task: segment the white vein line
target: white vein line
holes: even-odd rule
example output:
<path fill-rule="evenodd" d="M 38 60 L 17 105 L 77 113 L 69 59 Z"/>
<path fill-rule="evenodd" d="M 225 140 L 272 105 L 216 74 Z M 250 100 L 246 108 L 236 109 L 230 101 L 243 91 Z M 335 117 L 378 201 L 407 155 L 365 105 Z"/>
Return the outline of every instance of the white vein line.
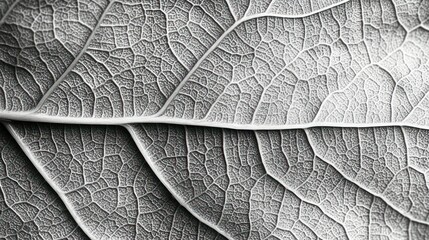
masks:
<path fill-rule="evenodd" d="M 368 123 L 355 123 L 333 122 L 313 122 L 298 124 L 270 125 L 268 124 L 264 125 L 232 123 L 222 123 L 209 121 L 184 119 L 165 117 L 134 117 L 112 118 L 74 118 L 54 116 L 43 114 L 30 114 L 27 112 L 0 112 L 0 121 L 7 122 L 13 121 L 36 122 L 52 123 L 71 124 L 108 125 L 119 125 L 134 124 L 138 123 L 143 124 L 152 123 L 197 126 L 221 128 L 240 130 L 279 130 L 300 129 L 304 129 L 322 127 L 355 128 L 399 127 L 408 127 L 429 130 L 429 124 L 420 124 L 408 122 L 390 122 Z"/>
<path fill-rule="evenodd" d="M 68 67 L 64 73 L 59 77 L 43 96 L 40 100 L 36 107 L 30 111 L 28 112 L 33 113 L 34 113 L 38 111 L 42 107 L 44 103 L 51 95 L 72 70 L 81 58 L 86 52 L 94 37 L 97 32 L 97 30 L 101 24 L 103 20 L 107 14 L 110 8 L 115 1 L 113 0 L 106 7 L 104 11 L 100 17 L 97 23 L 94 27 L 85 44 L 73 61 Z"/>
<path fill-rule="evenodd" d="M 234 19 L 234 21 L 237 21 L 237 17 L 235 12 L 234 11 L 234 10 L 231 6 L 230 0 L 226 0 L 226 3 L 228 7 L 229 11 Z M 236 0 L 231 0 L 234 1 Z"/>
<path fill-rule="evenodd" d="M 169 98 L 166 101 L 163 106 L 154 116 L 159 116 L 163 114 L 169 105 L 175 98 L 186 83 L 199 67 L 206 58 L 217 48 L 227 35 L 234 31 L 237 26 L 247 21 L 254 19 L 265 17 L 273 17 L 288 18 L 293 19 L 307 17 L 330 9 L 348 2 L 349 0 L 342 0 L 342 1 L 309 13 L 297 15 L 276 14 L 270 13 L 266 13 L 257 14 L 242 18 L 229 27 L 203 55 L 192 68 L 185 77 L 176 88 Z"/>
<path fill-rule="evenodd" d="M 38 171 L 38 172 L 51 187 L 56 193 L 60 198 L 64 204 L 74 220 L 77 224 L 87 236 L 91 239 L 98 239 L 92 235 L 88 229 L 87 230 L 81 218 L 77 215 L 75 211 L 67 199 L 63 191 L 52 181 L 43 168 L 40 164 L 36 162 L 36 158 L 30 150 L 24 144 L 20 139 L 18 135 L 8 123 L 3 123 L 14 139 L 28 158 Z"/>
<path fill-rule="evenodd" d="M 233 238 L 226 232 L 220 229 L 212 223 L 204 219 L 198 215 L 187 205 L 185 201 L 176 196 L 175 192 L 162 175 L 158 173 L 153 161 L 147 160 L 150 159 L 150 158 L 146 150 L 139 139 L 138 135 L 135 132 L 132 126 L 128 125 L 123 126 L 125 127 L 130 134 L 135 143 L 143 156 L 145 160 L 156 176 L 171 194 L 179 204 L 183 207 L 193 216 L 198 220 L 214 230 L 218 233 L 220 234 L 227 239 L 233 240 Z"/>
<path fill-rule="evenodd" d="M 226 139 L 225 135 L 226 135 L 225 129 L 222 129 L 222 147 L 221 145 L 223 156 L 223 160 L 225 163 L 225 169 L 226 173 L 225 175 L 228 181 L 228 184 L 225 189 L 224 203 L 223 203 L 221 215 L 216 223 L 219 224 L 222 222 L 224 216 L 225 206 L 227 202 L 228 192 L 229 189 L 231 184 L 231 180 L 228 174 L 229 174 L 230 171 L 228 165 L 228 161 L 226 151 L 227 148 L 225 142 L 226 144 Z"/>

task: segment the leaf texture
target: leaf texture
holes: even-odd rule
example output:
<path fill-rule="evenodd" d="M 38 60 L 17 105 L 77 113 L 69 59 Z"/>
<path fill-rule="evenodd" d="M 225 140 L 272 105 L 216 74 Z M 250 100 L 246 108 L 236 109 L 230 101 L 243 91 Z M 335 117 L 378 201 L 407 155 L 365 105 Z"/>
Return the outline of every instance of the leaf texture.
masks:
<path fill-rule="evenodd" d="M 356 129 L 320 128 L 305 130 L 268 131 L 262 132 L 227 130 L 174 126 L 151 125 L 138 125 L 131 130 L 143 150 L 149 153 L 148 159 L 160 175 L 182 199 L 206 217 L 208 221 L 219 224 L 219 228 L 227 230 L 235 239 L 302 239 L 306 237 L 328 239 L 408 239 L 423 239 L 428 236 L 428 184 L 425 180 L 427 152 L 412 143 L 413 139 L 424 145 L 426 133 L 415 129 L 385 128 Z M 207 204 L 212 206 L 210 213 L 206 214 Z M 407 147 L 405 138 L 412 139 Z"/>
<path fill-rule="evenodd" d="M 77 217 L 80 224 L 93 239 L 224 239 L 221 235 L 198 220 L 172 197 L 166 188 L 157 179 L 132 141 L 125 129 L 117 127 L 64 126 L 60 125 L 30 124 L 15 124 L 10 127 L 29 152 L 48 177 L 48 181 L 58 188 L 59 193 L 64 196 L 65 202 Z"/>
<path fill-rule="evenodd" d="M 429 2 L 413 0 L 311 1 L 203 1 L 199 3 L 180 1 L 174 3 L 167 1 L 136 3 L 131 1 L 89 2 L 78 0 L 68 4 L 33 2 L 30 8 L 23 0 L 9 10 L 0 29 L 2 36 L 0 40 L 2 77 L 0 105 L 5 118 L 49 122 L 97 123 L 163 122 L 202 125 L 230 126 L 236 128 L 258 128 L 328 124 L 336 125 L 347 124 L 355 126 L 392 123 L 428 127 L 427 109 L 428 39 Z M 71 14 L 61 14 L 67 10 Z"/>
<path fill-rule="evenodd" d="M 429 0 L 176 0 L 172 1 L 134 0 L 1 0 L 0 5 L 0 179 L 0 238 L 11 239 L 347 239 L 429 239 L 429 4 Z"/>
<path fill-rule="evenodd" d="M 201 4 L 183 1 L 174 4 L 168 1 L 150 1 L 139 3 L 131 1 L 97 1 L 75 0 L 68 3 L 53 3 L 42 1 L 21 1 L 16 4 L 6 4 L 1 28 L 2 36 L 0 45 L 3 49 L 1 58 L 6 80 L 2 87 L 2 109 L 11 111 L 34 110 L 40 109 L 55 114 L 77 117 L 137 116 L 154 114 L 171 94 L 189 70 L 215 42 L 235 21 L 226 2 L 222 1 L 213 2 L 205 1 Z M 330 1 L 313 4 L 303 1 L 292 4 L 292 9 L 281 9 L 282 1 L 277 0 L 269 4 L 259 4 L 255 1 L 246 5 L 235 6 L 237 14 L 246 7 L 252 15 L 264 12 L 282 14 L 295 14 L 313 11 L 331 5 Z M 51 106 L 58 97 L 64 99 L 55 106 Z M 57 111 L 65 105 L 66 112 Z M 189 41 L 190 45 L 185 45 L 183 41 Z"/>
<path fill-rule="evenodd" d="M 4 127 L 0 125 L 0 232 L 0 239 L 88 239 L 84 233 L 76 223 L 66 208 L 63 203 L 31 163 L 11 136 Z"/>
<path fill-rule="evenodd" d="M 240 239 L 426 239 L 429 233 L 428 204 L 428 184 L 425 180 L 428 151 L 420 151 L 426 144 L 427 131 L 410 128 L 368 128 L 364 129 L 318 128 L 303 130 L 263 131 L 244 131 L 171 125 L 135 125 L 128 127 L 131 137 L 123 128 L 34 124 L 13 124 L 12 128 L 17 137 L 31 153 L 53 184 L 58 187 L 85 230 L 95 239 L 164 239 L 168 237 L 175 239 L 223 238 Z"/>

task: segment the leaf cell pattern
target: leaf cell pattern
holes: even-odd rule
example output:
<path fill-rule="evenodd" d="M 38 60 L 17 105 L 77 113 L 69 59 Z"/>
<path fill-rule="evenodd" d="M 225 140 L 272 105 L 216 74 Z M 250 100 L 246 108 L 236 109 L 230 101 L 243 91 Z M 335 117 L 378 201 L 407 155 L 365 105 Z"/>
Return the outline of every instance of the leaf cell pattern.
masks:
<path fill-rule="evenodd" d="M 10 126 L 14 135 L 21 141 L 52 184 L 56 187 L 73 213 L 92 238 L 103 239 L 147 239 L 183 238 L 232 239 L 381 239 L 426 239 L 429 230 L 428 221 L 428 184 L 425 180 L 428 167 L 424 165 L 428 152 L 422 150 L 427 144 L 427 131 L 410 128 L 316 128 L 301 130 L 263 131 L 245 131 L 172 125 L 133 125 L 128 128 L 130 135 L 122 128 L 37 124 L 15 124 Z"/>
<path fill-rule="evenodd" d="M 7 239 L 88 239 L 80 228 L 73 219 L 61 200 L 55 193 L 44 179 L 37 171 L 8 132 L 5 127 L 0 126 L 0 229 L 0 238 Z"/>
<path fill-rule="evenodd" d="M 271 1 L 133 1 L 87 2 L 82 0 L 65 5 L 41 1 L 32 4 L 22 1 L 5 5 L 1 24 L 3 53 L 0 57 L 3 76 L 1 110 L 8 118 L 21 120 L 23 118 L 41 121 L 89 123 L 93 120 L 103 123 L 160 122 L 228 126 L 239 128 L 280 127 L 286 125 L 325 124 L 358 126 L 362 124 L 405 124 L 427 127 L 427 82 L 425 77 L 428 73 L 427 57 L 429 2 L 412 0 L 294 1 L 275 0 Z M 26 19 L 27 15 L 36 17 Z"/>
<path fill-rule="evenodd" d="M 209 228 L 195 218 L 180 205 L 157 179 L 143 158 L 127 132 L 122 128 L 95 127 L 83 126 L 85 127 L 53 125 L 15 124 L 11 126 L 15 135 L 25 146 L 31 156 L 46 174 L 48 179 L 58 190 L 71 210 L 88 233 L 94 239 L 223 239 L 217 232 Z"/>
<path fill-rule="evenodd" d="M 171 0 L 1 0 L 0 8 L 0 238 L 9 239 L 364 239 L 429 239 L 429 0 L 423 0 Z"/>

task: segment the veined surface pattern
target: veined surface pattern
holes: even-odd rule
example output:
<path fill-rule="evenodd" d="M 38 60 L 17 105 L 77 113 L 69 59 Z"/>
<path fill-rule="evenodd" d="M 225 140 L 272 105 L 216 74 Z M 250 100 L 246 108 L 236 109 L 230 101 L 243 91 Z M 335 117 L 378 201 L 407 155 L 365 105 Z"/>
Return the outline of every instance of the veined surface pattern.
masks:
<path fill-rule="evenodd" d="M 141 1 L 137 0 L 3 0 L 0 4 L 0 201 L 0 238 L 11 239 L 355 239 L 429 239 L 429 61 L 429 0 L 423 0 L 295 0 L 214 0 Z"/>

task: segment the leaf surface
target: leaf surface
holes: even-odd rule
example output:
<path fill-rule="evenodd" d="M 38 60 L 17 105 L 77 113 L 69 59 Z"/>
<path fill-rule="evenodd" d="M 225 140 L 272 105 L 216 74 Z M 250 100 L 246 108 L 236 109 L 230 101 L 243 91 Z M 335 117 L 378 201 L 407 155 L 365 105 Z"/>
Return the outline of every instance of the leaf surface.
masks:
<path fill-rule="evenodd" d="M 426 237 L 429 230 L 428 207 L 427 158 L 427 151 L 422 151 L 421 145 L 427 146 L 427 131 L 409 128 L 372 128 L 362 129 L 316 128 L 305 130 L 264 131 L 258 132 L 157 125 L 134 125 L 131 131 L 142 150 L 149 154 L 148 161 L 179 197 L 204 214 L 208 204 L 212 206 L 210 213 L 206 215 L 207 220 L 219 224 L 219 228 L 229 231 L 235 239 L 262 239 L 272 237 L 278 239 L 301 239 L 305 236 L 327 239 L 369 239 L 385 237 L 391 239 L 418 239 Z"/>
<path fill-rule="evenodd" d="M 180 1 L 175 4 L 166 1 L 137 3 L 125 1 L 87 2 L 81 0 L 71 2 L 67 5 L 34 3 L 35 7 L 27 7 L 23 2 L 13 5 L 0 28 L 2 35 L 0 41 L 2 77 L 0 105 L 5 118 L 46 122 L 99 123 L 161 122 L 239 128 L 273 128 L 326 125 L 367 126 L 385 124 L 415 125 L 427 128 L 427 112 L 428 38 L 429 1 L 376 0 L 328 1 L 204 1 L 200 3 Z M 23 13 L 28 13 L 35 18 L 23 19 Z M 62 14 L 67 8 L 73 15 Z"/>
<path fill-rule="evenodd" d="M 61 200 L 58 196 L 35 168 L 6 129 L 0 124 L 0 238 L 7 239 L 87 239 L 85 234 L 76 223 Z"/>
<path fill-rule="evenodd" d="M 136 0 L 2 0 L 0 4 L 0 121 L 6 127 L 0 126 L 0 238 L 15 239 L 298 239 L 429 239 L 429 114 L 429 30 L 429 0 L 213 0 L 140 1 Z"/>
<path fill-rule="evenodd" d="M 301 130 L 263 131 L 241 131 L 224 129 L 155 124 L 128 126 L 131 136 L 123 128 L 67 125 L 25 124 L 15 124 L 11 126 L 13 132 L 48 177 L 48 181 L 58 188 L 72 212 L 77 216 L 82 227 L 95 239 L 112 238 L 163 239 L 169 237 L 175 239 L 187 238 L 196 239 L 204 238 L 255 239 L 371 239 L 376 238 L 403 239 L 426 239 L 429 233 L 428 205 L 427 160 L 427 130 L 394 127 L 386 128 L 316 128 Z"/>
<path fill-rule="evenodd" d="M 81 228 L 85 229 L 91 239 L 224 239 L 221 235 L 198 220 L 179 203 L 157 179 L 132 141 L 125 129 L 118 127 L 49 125 L 45 124 L 15 124 L 10 126 L 12 131 L 23 145 L 35 162 L 47 176 L 47 180 L 54 186 L 63 197 L 71 212 L 76 215 Z"/>

